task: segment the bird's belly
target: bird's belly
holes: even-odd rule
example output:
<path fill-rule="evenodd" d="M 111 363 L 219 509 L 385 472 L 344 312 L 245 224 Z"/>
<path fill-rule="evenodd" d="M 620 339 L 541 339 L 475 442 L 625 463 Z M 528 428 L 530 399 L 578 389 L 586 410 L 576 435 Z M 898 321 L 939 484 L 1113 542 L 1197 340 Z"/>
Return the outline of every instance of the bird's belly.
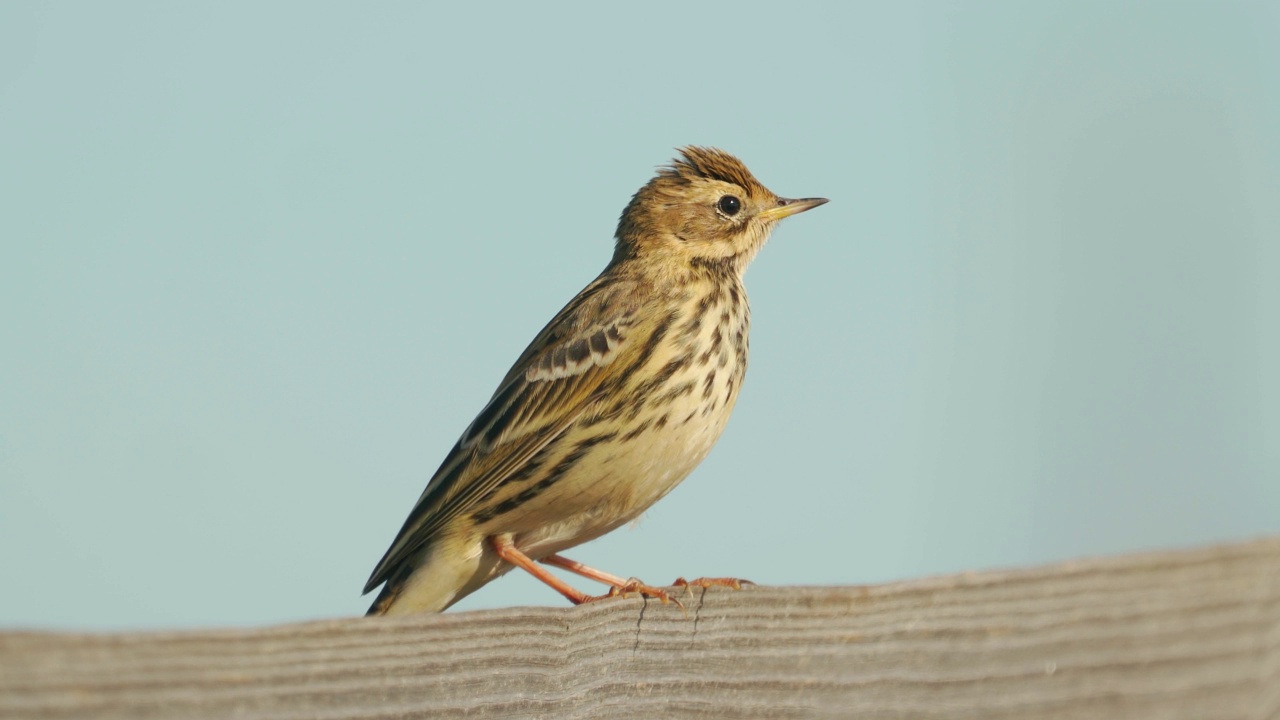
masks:
<path fill-rule="evenodd" d="M 677 486 L 706 456 L 721 435 L 732 408 L 732 399 L 718 403 L 692 402 L 670 404 L 665 422 L 657 427 L 659 414 L 639 433 L 635 422 L 625 423 L 609 431 L 598 426 L 573 428 L 564 440 L 570 449 L 603 433 L 616 433 L 608 442 L 601 442 L 550 486 L 510 514 L 503 532 L 513 532 L 518 548 L 535 558 L 558 552 L 604 534 L 632 520 Z"/>
<path fill-rule="evenodd" d="M 497 491 L 488 506 L 503 509 L 486 517 L 478 529 L 485 535 L 510 534 L 519 550 L 536 559 L 586 542 L 633 520 L 682 481 L 703 460 L 722 433 L 732 411 L 746 368 L 746 335 L 749 317 L 742 289 L 716 287 L 703 296 L 690 295 L 690 309 L 672 322 L 670 341 L 654 351 L 645 365 L 630 375 L 627 384 L 618 387 L 528 461 L 514 476 L 520 479 Z"/>

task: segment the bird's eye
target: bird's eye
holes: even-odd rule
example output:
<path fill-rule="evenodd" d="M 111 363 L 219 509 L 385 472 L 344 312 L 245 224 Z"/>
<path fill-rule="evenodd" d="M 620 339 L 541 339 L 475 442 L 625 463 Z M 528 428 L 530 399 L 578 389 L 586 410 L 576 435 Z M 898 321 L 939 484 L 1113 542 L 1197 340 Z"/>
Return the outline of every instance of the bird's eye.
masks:
<path fill-rule="evenodd" d="M 741 201 L 736 197 L 731 195 L 727 195 L 720 198 L 717 205 L 720 211 L 729 216 L 734 216 L 741 210 Z"/>

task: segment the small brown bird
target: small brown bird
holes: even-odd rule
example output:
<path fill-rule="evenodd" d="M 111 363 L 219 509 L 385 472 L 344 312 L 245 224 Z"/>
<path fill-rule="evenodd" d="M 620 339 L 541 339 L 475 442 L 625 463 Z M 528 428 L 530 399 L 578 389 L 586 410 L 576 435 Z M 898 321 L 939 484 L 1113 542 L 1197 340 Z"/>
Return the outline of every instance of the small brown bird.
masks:
<path fill-rule="evenodd" d="M 779 220 L 828 202 L 822 198 L 782 199 L 760 184 L 737 158 L 715 148 L 689 147 L 637 192 L 621 214 L 613 257 L 603 272 L 550 321 L 517 360 L 492 397 L 446 457 L 365 586 L 365 593 L 386 582 L 368 614 L 394 615 L 443 610 L 517 565 L 576 603 L 597 599 L 568 585 L 537 563 L 556 566 L 612 586 L 611 594 L 636 591 L 666 600 L 664 591 L 584 566 L 557 554 L 631 521 L 680 483 L 707 454 L 722 432 L 737 398 L 747 364 L 749 311 L 742 275 Z"/>

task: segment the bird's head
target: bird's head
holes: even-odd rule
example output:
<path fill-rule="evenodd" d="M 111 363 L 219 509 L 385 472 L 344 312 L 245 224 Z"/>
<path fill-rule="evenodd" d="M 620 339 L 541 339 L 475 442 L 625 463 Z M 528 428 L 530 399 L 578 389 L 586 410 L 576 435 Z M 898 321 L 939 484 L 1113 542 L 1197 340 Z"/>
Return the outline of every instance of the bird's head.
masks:
<path fill-rule="evenodd" d="M 680 149 L 681 157 L 659 170 L 656 176 L 637 192 L 622 213 L 617 230 L 615 260 L 629 257 L 664 258 L 694 264 L 699 262 L 727 266 L 740 273 L 765 243 L 774 227 L 781 219 L 826 203 L 824 198 L 787 199 L 777 196 L 757 180 L 739 159 L 719 149 L 691 146 Z"/>

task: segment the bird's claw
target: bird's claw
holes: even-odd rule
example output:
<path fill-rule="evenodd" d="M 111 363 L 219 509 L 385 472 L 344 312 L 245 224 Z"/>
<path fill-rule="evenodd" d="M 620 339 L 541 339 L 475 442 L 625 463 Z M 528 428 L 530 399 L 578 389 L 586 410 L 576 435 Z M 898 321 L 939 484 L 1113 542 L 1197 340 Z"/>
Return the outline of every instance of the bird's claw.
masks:
<path fill-rule="evenodd" d="M 692 587 L 699 587 L 705 589 L 713 587 L 726 587 L 735 590 L 740 590 L 745 585 L 755 585 L 755 583 L 749 580 L 739 578 L 725 577 L 702 577 L 692 580 L 687 580 L 682 577 L 678 577 L 671 585 L 685 588 L 687 592 L 692 592 Z"/>
<path fill-rule="evenodd" d="M 665 590 L 644 584 L 635 578 L 631 578 L 624 585 L 611 587 L 607 593 L 597 596 L 589 596 L 585 598 L 578 604 L 582 604 L 617 597 L 625 597 L 631 594 L 638 594 L 644 598 L 658 600 L 664 604 L 672 603 L 684 610 L 684 605 Z"/>

